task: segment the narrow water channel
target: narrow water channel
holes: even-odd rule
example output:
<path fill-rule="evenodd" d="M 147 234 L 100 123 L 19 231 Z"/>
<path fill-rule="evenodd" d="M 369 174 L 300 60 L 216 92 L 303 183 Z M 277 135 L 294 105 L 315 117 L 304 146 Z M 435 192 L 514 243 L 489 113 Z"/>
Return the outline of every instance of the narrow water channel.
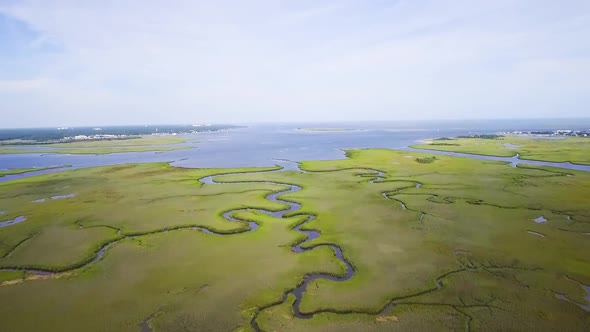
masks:
<path fill-rule="evenodd" d="M 340 262 L 346 266 L 346 273 L 342 276 L 338 276 L 322 273 L 314 273 L 305 275 L 302 283 L 283 296 L 283 304 L 287 299 L 289 294 L 295 295 L 295 301 L 293 305 L 293 312 L 296 317 L 305 319 L 313 317 L 313 315 L 301 312 L 300 307 L 303 295 L 307 289 L 309 283 L 315 280 L 324 279 L 337 282 L 349 280 L 354 274 L 354 269 L 352 265 L 344 256 L 342 248 L 335 244 L 321 244 L 308 248 L 304 248 L 305 244 L 319 237 L 321 232 L 314 230 L 302 230 L 301 227 L 315 219 L 315 215 L 307 215 L 307 219 L 303 222 L 293 228 L 293 230 L 306 236 L 304 240 L 292 246 L 291 250 L 296 253 L 303 253 L 319 247 L 328 247 L 333 251 L 334 255 Z M 267 195 L 266 199 L 273 202 L 284 204 L 289 207 L 279 211 L 270 211 L 262 209 L 250 209 L 261 213 L 278 218 L 284 218 L 287 214 L 301 210 L 301 204 L 279 198 L 283 195 L 299 191 L 303 188 L 296 185 L 283 183 L 266 181 L 230 182 L 216 182 L 214 178 L 225 175 L 216 175 L 202 178 L 200 181 L 205 184 L 211 185 L 223 183 L 224 184 L 243 184 L 250 183 L 273 184 L 287 187 L 287 189 Z M 282 169 L 268 172 L 298 171 L 302 172 L 297 163 L 285 160 L 280 160 L 279 164 L 284 167 Z M 258 325 L 257 320 L 258 315 L 255 315 L 251 321 L 251 327 L 256 331 L 262 331 Z M 380 179 L 384 172 L 377 171 L 378 177 L 368 181 L 372 183 L 377 179 Z M 253 230 L 259 226 L 254 224 L 256 223 L 250 222 L 250 229 Z M 236 221 L 229 219 L 232 210 L 228 215 L 224 216 L 227 220 Z M 236 173 L 236 175 L 243 174 L 248 173 Z"/>

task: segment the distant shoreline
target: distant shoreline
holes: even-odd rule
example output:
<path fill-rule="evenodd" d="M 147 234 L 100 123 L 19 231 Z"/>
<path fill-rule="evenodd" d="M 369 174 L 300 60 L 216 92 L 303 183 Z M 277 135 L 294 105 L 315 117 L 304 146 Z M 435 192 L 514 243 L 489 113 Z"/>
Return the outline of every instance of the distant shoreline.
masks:
<path fill-rule="evenodd" d="M 315 132 L 341 132 L 358 131 L 362 131 L 363 129 L 343 128 L 297 128 L 298 131 Z"/>
<path fill-rule="evenodd" d="M 175 125 L 153 126 L 121 126 L 99 127 L 82 127 L 76 128 L 72 127 L 15 129 L 0 129 L 0 145 L 32 145 L 62 143 L 93 141 L 101 141 L 135 139 L 139 137 L 190 134 L 205 132 L 213 132 L 234 129 L 244 127 L 233 125 Z"/>

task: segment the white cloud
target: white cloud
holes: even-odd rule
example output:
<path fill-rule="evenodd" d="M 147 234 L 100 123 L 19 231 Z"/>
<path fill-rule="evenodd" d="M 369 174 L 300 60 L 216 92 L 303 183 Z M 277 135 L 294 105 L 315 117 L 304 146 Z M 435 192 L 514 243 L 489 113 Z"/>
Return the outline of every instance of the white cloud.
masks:
<path fill-rule="evenodd" d="M 464 117 L 590 116 L 585 106 L 590 102 L 590 87 L 587 79 L 590 67 L 590 7 L 585 1 L 572 1 L 565 5 L 547 1 L 399 1 L 395 2 L 335 1 L 218 1 L 180 1 L 173 4 L 141 1 L 104 1 L 98 2 L 62 1 L 57 4 L 46 1 L 22 1 L 0 8 L 0 12 L 23 21 L 39 35 L 33 41 L 36 45 L 47 43 L 60 46 L 61 52 L 47 57 L 40 71 L 28 80 L 12 82 L 0 81 L 0 110 L 19 109 L 19 114 L 46 115 L 9 118 L 7 125 L 27 125 L 31 119 L 68 124 L 158 122 L 232 121 L 362 119 L 392 119 Z M 17 102 L 27 96 L 27 102 Z"/>
<path fill-rule="evenodd" d="M 32 79 L 30 80 L 0 80 L 0 91 L 8 92 L 13 91 L 26 91 L 37 90 L 43 87 L 48 85 L 49 80 L 43 79 Z"/>

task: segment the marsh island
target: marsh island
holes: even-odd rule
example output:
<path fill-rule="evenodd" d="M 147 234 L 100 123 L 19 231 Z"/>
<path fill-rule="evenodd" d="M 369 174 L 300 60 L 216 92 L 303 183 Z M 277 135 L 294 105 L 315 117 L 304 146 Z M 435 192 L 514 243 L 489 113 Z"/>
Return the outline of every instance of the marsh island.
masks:
<path fill-rule="evenodd" d="M 348 149 L 345 159 L 329 161 L 278 162 L 276 167 L 232 168 L 178 168 L 165 163 L 129 164 L 78 169 L 30 177 L 0 183 L 0 221 L 21 220 L 0 227 L 0 299 L 4 308 L 0 313 L 3 326 L 11 331 L 49 330 L 62 331 L 194 331 L 217 330 L 262 331 L 356 331 L 427 330 L 434 326 L 439 330 L 585 330 L 589 323 L 590 247 L 590 172 L 523 164 L 512 168 L 509 163 L 386 149 Z M 574 141 L 558 141 L 567 149 Z M 54 319 L 67 311 L 70 319 Z"/>

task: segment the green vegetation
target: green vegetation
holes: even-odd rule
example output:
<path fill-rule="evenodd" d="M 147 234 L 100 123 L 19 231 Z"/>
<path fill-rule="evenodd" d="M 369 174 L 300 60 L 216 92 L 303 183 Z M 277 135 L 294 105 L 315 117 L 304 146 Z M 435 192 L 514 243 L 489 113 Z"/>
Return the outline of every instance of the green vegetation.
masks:
<path fill-rule="evenodd" d="M 26 274 L 22 271 L 0 271 L 0 283 L 8 281 L 8 282 L 16 280 L 20 280 L 24 278 Z"/>
<path fill-rule="evenodd" d="M 441 330 L 455 330 L 457 325 L 490 330 L 506 329 L 583 330 L 589 321 L 588 314 L 575 305 L 557 299 L 553 292 L 565 294 L 579 303 L 585 303 L 583 290 L 575 280 L 590 285 L 590 261 L 585 251 L 589 249 L 590 213 L 586 199 L 590 193 L 590 174 L 572 171 L 573 176 L 548 168 L 512 168 L 504 163 L 440 156 L 433 164 L 418 164 L 413 160 L 426 155 L 385 150 L 353 150 L 348 152 L 349 160 L 305 162 L 302 167 L 310 173 L 280 173 L 232 176 L 229 180 L 262 178 L 274 181 L 292 181 L 305 188 L 284 198 L 303 203 L 303 212 L 316 213 L 317 219 L 308 226 L 320 230 L 322 235 L 307 246 L 323 243 L 338 243 L 355 266 L 357 274 L 350 280 L 342 283 L 320 280 L 311 283 L 301 305 L 301 311 L 320 313 L 310 320 L 291 319 L 276 307 L 261 315 L 261 327 L 266 330 L 308 330 L 312 327 L 318 330 L 403 330 L 414 323 L 434 326 L 446 318 Z M 394 298 L 398 305 L 386 315 L 395 315 L 401 324 L 397 325 L 383 317 L 381 310 Z M 368 184 L 369 176 L 371 168 L 386 171 L 385 179 Z M 549 221 L 539 225 L 531 220 L 543 214 Z M 529 234 L 528 230 L 546 234 L 545 238 Z M 436 279 L 441 279 L 442 289 L 436 286 Z M 274 323 L 263 326 L 264 319 Z"/>
<path fill-rule="evenodd" d="M 432 163 L 438 159 L 434 156 L 430 157 L 419 157 L 415 159 L 417 163 L 426 164 Z"/>
<path fill-rule="evenodd" d="M 537 160 L 557 162 L 569 162 L 590 165 L 590 138 L 575 137 L 559 139 L 537 139 L 529 137 L 523 137 L 509 136 L 491 139 L 473 138 L 458 138 L 453 140 L 453 144 L 441 144 L 435 141 L 427 142 L 426 143 L 412 146 L 414 148 L 476 154 L 511 157 L 518 153 L 522 159 Z"/>
<path fill-rule="evenodd" d="M 490 134 L 486 134 L 482 135 L 470 135 L 458 136 L 458 138 L 467 138 L 484 139 L 492 139 L 490 140 L 497 139 L 503 137 L 502 135 Z"/>
<path fill-rule="evenodd" d="M 432 142 L 434 143 L 430 143 L 430 145 L 439 146 L 460 146 L 459 144 L 453 143 L 438 143 Z"/>
<path fill-rule="evenodd" d="M 187 142 L 185 138 L 174 136 L 143 136 L 138 138 L 128 139 L 102 140 L 86 141 L 80 141 L 65 143 L 27 145 L 27 147 L 33 147 L 36 149 L 25 149 L 16 147 L 0 146 L 0 154 L 48 153 L 71 154 L 104 154 L 130 152 L 163 151 L 186 149 L 191 147 L 182 145 L 172 146 L 171 145 Z"/>
<path fill-rule="evenodd" d="M 301 240 L 300 235 L 291 231 L 291 227 L 303 220 L 300 216 L 281 220 L 249 211 L 236 211 L 233 216 L 241 220 L 254 220 L 261 225 L 256 232 L 237 234 L 247 230 L 245 223 L 230 223 L 220 217 L 227 210 L 254 207 L 277 211 L 285 206 L 267 201 L 264 196 L 285 186 L 258 184 L 202 185 L 196 179 L 217 173 L 262 171 L 274 168 L 214 169 L 190 169 L 174 168 L 164 164 L 143 164 L 83 169 L 23 179 L 0 184 L 0 206 L 7 210 L 6 219 L 25 214 L 28 220 L 20 224 L 0 229 L 0 266 L 16 268 L 39 268 L 67 272 L 51 276 L 27 274 L 24 281 L 22 272 L 1 272 L 0 298 L 3 305 L 10 304 L 1 314 L 4 328 L 14 331 L 28 331 L 42 323 L 46 330 L 65 331 L 83 330 L 116 331 L 137 330 L 142 321 L 153 315 L 155 320 L 149 324 L 162 329 L 176 331 L 181 324 L 190 324 L 193 330 L 230 330 L 237 325 L 247 325 L 254 304 L 275 301 L 283 291 L 311 270 L 340 274 L 343 267 L 325 247 L 311 253 L 295 255 L 289 249 L 291 243 Z M 102 244 L 114 242 L 100 263 L 78 268 L 91 260 Z M 35 199 L 74 192 L 77 197 L 34 204 Z M 232 236 L 209 235 L 194 229 L 195 225 Z M 53 320 L 65 309 L 76 319 Z M 97 321 L 99 312 L 110 318 Z M 33 320 L 30 316 L 31 310 L 40 313 Z M 47 279 L 42 284 L 34 279 Z"/>
<path fill-rule="evenodd" d="M 135 147 L 142 146 L 165 145 L 174 144 L 178 144 L 186 142 L 186 139 L 178 136 L 170 135 L 152 135 L 148 136 L 139 136 L 127 139 L 102 140 L 86 141 L 80 141 L 65 143 L 50 144 L 49 146 L 59 148 L 57 147 L 70 148 L 91 148 L 114 147 L 131 146 Z"/>
<path fill-rule="evenodd" d="M 578 304 L 587 304 L 581 284 L 590 285 L 590 212 L 587 199 L 590 195 L 590 173 L 542 167 L 510 167 L 505 163 L 440 156 L 432 163 L 415 162 L 431 157 L 427 154 L 377 149 L 347 150 L 348 160 L 302 162 L 305 172 L 255 172 L 273 169 L 181 169 L 158 163 L 88 168 L 0 183 L 0 210 L 6 210 L 3 220 L 26 215 L 27 221 L 0 229 L 0 267 L 49 269 L 63 273 L 47 276 L 11 271 L 0 271 L 0 317 L 4 330 L 29 331 L 41 326 L 50 331 L 138 331 L 142 323 L 158 331 L 250 330 L 252 316 L 264 331 L 548 330 L 586 331 L 590 317 Z M 349 281 L 313 280 L 308 286 L 299 309 L 315 315 L 310 319 L 295 319 L 292 307 L 295 297 L 288 292 L 302 282 L 303 275 L 315 272 L 343 275 L 344 267 L 324 244 L 337 244 L 356 270 Z M 258 208 L 277 211 L 287 206 L 264 199 L 270 192 L 284 190 L 285 186 L 251 181 L 267 181 L 296 184 L 303 189 L 280 197 L 303 206 L 281 220 L 251 209 Z M 303 214 L 313 214 L 317 218 L 302 228 L 320 230 L 321 236 L 303 246 L 314 250 L 296 254 L 289 249 L 304 237 L 291 229 L 306 219 Z M 222 213 L 236 209 L 231 215 L 241 221 L 255 221 L 261 228 L 249 233 L 244 222 L 231 223 L 221 218 Z M 101 261 L 85 266 L 103 244 L 113 243 Z M 205 186 L 197 181 L 203 176 L 232 173 L 218 177 L 219 184 Z M 39 198 L 75 193 L 75 197 L 41 203 L 31 202 Z M 228 235 L 213 235 L 200 232 L 196 225 Z M 532 220 L 543 215 L 548 222 L 538 224 Z M 559 299 L 555 294 L 564 294 L 572 303 Z M 64 312 L 68 312 L 68 319 L 58 319 Z M 380 179 L 376 169 L 385 173 Z"/>
<path fill-rule="evenodd" d="M 25 173 L 40 171 L 54 169 L 58 168 L 69 167 L 69 165 L 67 166 L 46 167 L 44 168 L 18 168 L 12 169 L 0 170 L 0 177 L 2 177 L 8 175 L 24 174 Z"/>

